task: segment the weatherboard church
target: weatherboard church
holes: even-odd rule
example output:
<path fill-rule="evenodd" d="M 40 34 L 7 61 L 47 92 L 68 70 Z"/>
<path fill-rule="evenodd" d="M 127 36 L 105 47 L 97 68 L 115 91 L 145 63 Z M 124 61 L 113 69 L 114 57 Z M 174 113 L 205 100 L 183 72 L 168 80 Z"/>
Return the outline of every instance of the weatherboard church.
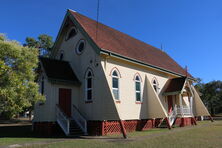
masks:
<path fill-rule="evenodd" d="M 33 125 L 33 131 L 53 134 L 55 128 L 60 128 L 66 136 L 79 135 L 103 135 L 121 133 L 126 136 L 127 133 L 133 131 L 140 131 L 162 126 L 170 128 L 175 125 L 184 126 L 192 125 L 196 124 L 195 116 L 211 116 L 199 96 L 193 85 L 195 79 L 184 69 L 166 53 L 159 49 L 114 29 L 89 18 L 72 10 L 67 10 L 67 12 L 61 26 L 50 58 L 40 58 L 41 73 L 39 79 L 40 91 L 46 98 L 46 102 L 38 102 L 35 106 Z"/>

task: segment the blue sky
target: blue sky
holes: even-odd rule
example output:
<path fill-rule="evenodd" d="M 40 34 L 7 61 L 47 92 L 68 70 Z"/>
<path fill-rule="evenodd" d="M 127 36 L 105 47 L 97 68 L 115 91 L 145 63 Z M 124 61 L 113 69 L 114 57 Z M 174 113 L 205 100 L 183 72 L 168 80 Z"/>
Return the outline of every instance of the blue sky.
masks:
<path fill-rule="evenodd" d="M 195 77 L 200 77 L 206 82 L 214 80 L 222 80 L 222 0 L 135 0 L 100 0 L 100 14 L 99 21 L 105 24 L 132 36 L 156 47 L 160 48 L 162 43 L 164 51 L 165 51 L 183 67 L 187 65 L 190 73 Z M 0 10 L 0 32 L 6 33 L 9 38 L 17 40 L 22 44 L 27 36 L 36 37 L 40 34 L 49 34 L 55 39 L 67 9 L 72 9 L 89 17 L 96 19 L 97 0 L 19 0 L 7 0 L 1 1 Z"/>

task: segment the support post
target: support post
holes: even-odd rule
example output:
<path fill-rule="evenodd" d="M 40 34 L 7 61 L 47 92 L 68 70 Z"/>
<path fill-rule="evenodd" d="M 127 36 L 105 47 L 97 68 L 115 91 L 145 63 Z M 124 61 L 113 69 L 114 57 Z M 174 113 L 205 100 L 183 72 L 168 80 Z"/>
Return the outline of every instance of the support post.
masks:
<path fill-rule="evenodd" d="M 183 111 L 182 100 L 182 96 L 183 95 L 179 94 L 180 107 L 181 116 L 183 116 Z"/>
<path fill-rule="evenodd" d="M 104 127 L 105 121 L 102 121 L 102 136 L 106 135 L 105 134 L 105 128 Z"/>
<path fill-rule="evenodd" d="M 165 119 L 167 123 L 168 129 L 171 130 L 171 128 L 170 123 L 168 118 L 166 117 Z"/>
<path fill-rule="evenodd" d="M 196 126 L 197 124 L 195 117 L 192 117 L 191 119 Z"/>
<path fill-rule="evenodd" d="M 120 122 L 120 124 L 122 132 L 124 139 L 128 139 L 127 138 L 126 130 L 124 124 L 122 120 L 118 121 Z"/>
<path fill-rule="evenodd" d="M 213 122 L 215 121 L 213 119 L 212 116 L 209 116 L 209 117 L 212 123 Z"/>

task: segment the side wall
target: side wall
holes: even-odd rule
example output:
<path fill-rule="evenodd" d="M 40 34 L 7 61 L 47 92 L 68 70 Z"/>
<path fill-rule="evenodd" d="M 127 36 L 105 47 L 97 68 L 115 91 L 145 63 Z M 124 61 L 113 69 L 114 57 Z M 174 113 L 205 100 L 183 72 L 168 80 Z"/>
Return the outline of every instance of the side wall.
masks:
<path fill-rule="evenodd" d="M 158 92 L 162 92 L 162 90 L 168 79 L 173 77 L 163 73 L 154 71 L 154 70 L 149 69 L 135 65 L 112 58 L 108 57 L 110 58 L 103 58 L 102 63 L 103 69 L 105 73 L 109 87 L 109 93 L 113 92 L 112 91 L 112 78 L 111 73 L 114 68 L 118 70 L 121 76 L 120 75 L 119 84 L 119 89 L 120 103 L 116 101 L 116 105 L 119 112 L 122 120 L 144 119 L 148 119 L 149 117 L 148 118 L 146 107 L 147 109 L 146 99 L 144 95 L 144 85 L 145 77 L 146 75 L 151 83 L 152 83 L 155 78 L 158 82 L 159 89 Z M 134 78 L 136 74 L 139 74 L 142 80 L 142 85 L 141 89 L 142 93 L 142 103 L 136 102 L 135 85 L 135 83 Z M 164 99 L 162 97 L 162 101 L 163 105 L 167 107 L 167 105 Z M 107 100 L 111 100 L 111 98 L 104 98 Z M 107 95 L 103 95 L 106 96 L 110 96 L 108 93 Z"/>

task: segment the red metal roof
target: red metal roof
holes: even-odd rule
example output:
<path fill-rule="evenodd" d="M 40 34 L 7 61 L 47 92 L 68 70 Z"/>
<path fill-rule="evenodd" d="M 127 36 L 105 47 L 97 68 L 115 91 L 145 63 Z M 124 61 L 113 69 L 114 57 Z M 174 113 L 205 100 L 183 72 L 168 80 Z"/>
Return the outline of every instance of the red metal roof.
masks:
<path fill-rule="evenodd" d="M 166 53 L 157 48 L 147 44 L 128 35 L 119 31 L 100 23 L 98 23 L 98 27 L 97 40 L 96 37 L 96 27 L 97 23 L 96 21 L 91 19 L 76 12 L 72 11 L 70 11 L 70 12 L 92 39 L 100 48 L 119 54 L 123 56 L 137 60 L 141 62 L 155 66 L 172 72 L 177 73 L 181 75 L 186 75 L 186 71 Z"/>

